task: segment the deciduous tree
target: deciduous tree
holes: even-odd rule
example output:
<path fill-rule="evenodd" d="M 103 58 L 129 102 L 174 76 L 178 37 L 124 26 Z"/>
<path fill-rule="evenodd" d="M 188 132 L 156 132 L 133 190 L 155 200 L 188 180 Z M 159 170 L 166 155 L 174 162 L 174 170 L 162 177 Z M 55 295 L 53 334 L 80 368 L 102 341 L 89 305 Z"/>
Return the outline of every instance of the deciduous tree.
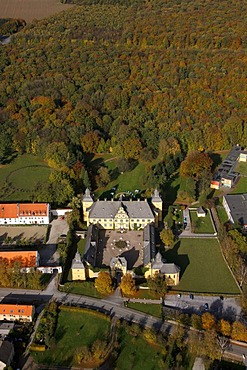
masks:
<path fill-rule="evenodd" d="M 129 296 L 133 295 L 136 291 L 135 281 L 132 277 L 131 274 L 127 273 L 122 278 L 120 285 L 121 290 L 123 294 Z"/>
<path fill-rule="evenodd" d="M 95 287 L 99 293 L 104 294 L 110 294 L 113 290 L 113 284 L 112 279 L 109 273 L 104 271 L 101 271 L 95 281 Z"/>

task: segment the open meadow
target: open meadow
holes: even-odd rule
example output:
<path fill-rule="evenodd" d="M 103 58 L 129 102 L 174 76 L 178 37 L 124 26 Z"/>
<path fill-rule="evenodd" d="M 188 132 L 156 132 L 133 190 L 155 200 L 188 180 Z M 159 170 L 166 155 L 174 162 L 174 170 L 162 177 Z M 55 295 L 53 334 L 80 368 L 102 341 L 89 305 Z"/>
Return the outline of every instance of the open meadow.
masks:
<path fill-rule="evenodd" d="M 52 364 L 62 366 L 72 366 L 75 362 L 75 357 L 76 351 L 84 346 L 90 347 L 97 338 L 105 339 L 109 336 L 110 322 L 106 318 L 95 315 L 93 310 L 91 314 L 83 310 L 79 310 L 78 312 L 62 311 L 59 312 L 57 325 L 52 346 L 44 352 L 40 353 L 36 352 L 32 354 L 36 362 L 50 365 Z"/>
<path fill-rule="evenodd" d="M 24 19 L 28 23 L 34 20 L 40 20 L 68 9 L 74 5 L 63 4 L 58 0 L 41 0 L 43 1 L 35 0 L 0 0 L 1 18 L 13 18 Z"/>
<path fill-rule="evenodd" d="M 165 253 L 165 259 L 169 262 L 173 262 L 181 267 L 180 278 L 180 284 L 172 289 L 175 290 L 189 292 L 215 294 L 240 294 L 240 291 L 230 271 L 225 263 L 221 253 L 219 244 L 216 239 L 201 239 L 192 238 L 188 239 L 182 239 L 177 242 L 173 248 Z"/>
<path fill-rule="evenodd" d="M 52 170 L 47 165 L 43 160 L 38 157 L 29 154 L 25 154 L 16 157 L 8 164 L 0 166 L 0 195 L 1 201 L 32 201 L 32 193 L 34 189 L 37 184 L 41 184 L 47 182 L 49 176 Z"/>

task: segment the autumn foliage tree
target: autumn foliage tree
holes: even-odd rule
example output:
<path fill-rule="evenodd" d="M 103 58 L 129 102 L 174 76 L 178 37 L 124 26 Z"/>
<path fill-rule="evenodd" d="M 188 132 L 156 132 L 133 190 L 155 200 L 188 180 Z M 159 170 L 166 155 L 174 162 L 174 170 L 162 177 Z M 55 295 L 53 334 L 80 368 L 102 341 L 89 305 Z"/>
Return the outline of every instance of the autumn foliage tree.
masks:
<path fill-rule="evenodd" d="M 113 284 L 112 279 L 109 273 L 105 271 L 101 271 L 95 281 L 95 287 L 99 293 L 104 294 L 110 294 L 113 290 Z"/>
<path fill-rule="evenodd" d="M 136 291 L 135 281 L 132 277 L 131 274 L 128 273 L 123 276 L 120 284 L 120 288 L 123 294 L 127 296 L 129 296 L 133 295 Z"/>
<path fill-rule="evenodd" d="M 205 313 L 203 313 L 202 318 L 202 325 L 203 329 L 207 330 L 211 330 L 211 329 L 215 328 L 216 324 L 215 318 L 211 313 L 207 312 Z"/>
<path fill-rule="evenodd" d="M 212 160 L 207 153 L 205 153 L 197 151 L 191 151 L 193 152 L 189 152 L 185 159 L 181 164 L 180 168 L 180 172 L 181 176 L 194 178 L 196 180 L 200 179 L 203 175 L 210 173 L 212 164 L 213 162 Z"/>
<path fill-rule="evenodd" d="M 175 237 L 172 230 L 169 228 L 164 228 L 160 233 L 160 238 L 164 244 L 164 245 L 168 247 L 172 247 L 174 243 L 175 239 Z"/>

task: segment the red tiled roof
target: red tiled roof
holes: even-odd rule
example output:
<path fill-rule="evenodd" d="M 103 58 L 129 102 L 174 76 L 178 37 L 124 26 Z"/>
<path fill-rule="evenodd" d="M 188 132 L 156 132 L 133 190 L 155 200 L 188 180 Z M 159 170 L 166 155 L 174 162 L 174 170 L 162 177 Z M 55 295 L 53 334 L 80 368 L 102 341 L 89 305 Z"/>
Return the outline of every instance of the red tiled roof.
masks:
<path fill-rule="evenodd" d="M 48 214 L 48 205 L 45 203 L 32 203 L 28 204 L 19 204 L 19 216 L 26 216 L 24 217 L 33 216 L 47 216 Z"/>
<path fill-rule="evenodd" d="M 0 218 L 14 218 L 18 217 L 18 205 L 16 204 L 0 204 Z"/>
<path fill-rule="evenodd" d="M 0 314 L 8 314 L 15 315 L 28 316 L 32 316 L 34 306 L 30 305 L 22 305 L 4 304 L 0 304 Z"/>
<path fill-rule="evenodd" d="M 49 211 L 47 203 L 32 203 L 14 204 L 10 204 L 6 203 L 8 204 L 0 204 L 0 218 L 16 218 L 22 216 L 28 217 L 37 216 L 48 216 L 48 211 Z"/>
<path fill-rule="evenodd" d="M 10 265 L 13 265 L 15 261 L 20 261 L 21 263 L 21 267 L 36 267 L 37 251 L 2 251 L 0 253 L 0 263 L 2 262 L 6 262 Z"/>

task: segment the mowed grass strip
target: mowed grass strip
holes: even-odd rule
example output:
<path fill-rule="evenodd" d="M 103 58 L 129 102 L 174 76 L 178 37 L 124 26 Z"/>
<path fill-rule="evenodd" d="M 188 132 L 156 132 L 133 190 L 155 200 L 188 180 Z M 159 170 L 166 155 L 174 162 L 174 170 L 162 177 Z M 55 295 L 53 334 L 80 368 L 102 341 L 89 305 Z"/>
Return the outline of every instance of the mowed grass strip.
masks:
<path fill-rule="evenodd" d="M 89 296 L 95 298 L 104 298 L 105 296 L 99 293 L 94 286 L 94 282 L 92 281 L 77 281 L 72 282 L 66 282 L 64 285 L 62 290 L 69 293 L 82 295 Z"/>
<path fill-rule="evenodd" d="M 110 322 L 103 318 L 98 317 L 92 314 L 92 315 L 82 310 L 81 312 L 71 312 L 61 311 L 59 312 L 57 326 L 54 337 L 54 341 L 51 346 L 51 348 L 42 353 L 36 352 L 31 354 L 38 363 L 47 364 L 51 365 L 52 364 L 62 366 L 72 366 L 74 363 L 74 356 L 77 350 L 83 346 L 87 346 L 90 347 L 96 339 L 106 339 L 109 333 L 110 326 Z"/>
<path fill-rule="evenodd" d="M 161 311 L 162 309 L 160 304 L 148 304 L 136 302 L 137 303 L 131 302 L 129 302 L 128 305 L 129 308 L 145 313 L 146 313 L 149 315 L 155 316 L 156 317 L 161 318 Z"/>
<path fill-rule="evenodd" d="M 196 211 L 190 211 L 190 215 L 192 224 L 195 228 L 194 232 L 197 233 L 213 234 L 214 232 L 214 230 L 210 216 L 208 209 L 205 217 L 198 217 Z"/>
<path fill-rule="evenodd" d="M 232 275 L 224 261 L 221 253 L 219 244 L 216 239 L 191 238 L 189 239 L 180 239 L 173 248 L 165 253 L 165 259 L 169 262 L 173 262 L 181 267 L 180 278 L 180 282 L 177 286 L 172 288 L 174 290 L 213 294 L 240 294 L 240 291 Z"/>

